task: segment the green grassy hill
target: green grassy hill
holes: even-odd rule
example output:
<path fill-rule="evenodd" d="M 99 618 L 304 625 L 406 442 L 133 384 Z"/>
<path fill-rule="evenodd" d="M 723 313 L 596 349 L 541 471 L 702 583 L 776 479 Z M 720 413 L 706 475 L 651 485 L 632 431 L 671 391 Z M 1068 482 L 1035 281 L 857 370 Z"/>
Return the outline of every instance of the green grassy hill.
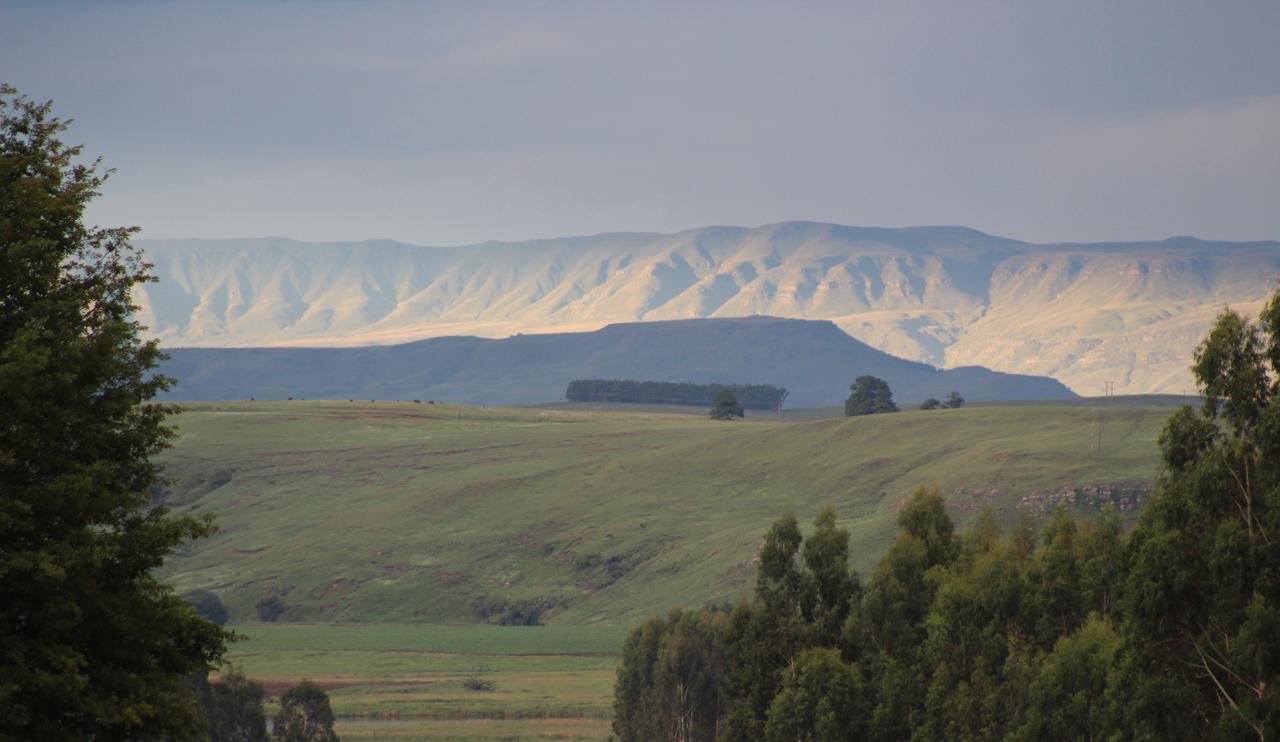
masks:
<path fill-rule="evenodd" d="M 216 514 L 221 531 L 168 562 L 163 574 L 181 590 L 208 587 L 223 597 L 237 622 L 256 620 L 255 602 L 275 594 L 288 609 L 280 620 L 469 622 L 540 611 L 550 623 L 622 623 L 670 606 L 730 602 L 750 591 L 754 557 L 768 524 L 787 509 L 808 520 L 829 503 L 852 533 L 852 559 L 866 573 L 894 537 L 894 507 L 918 485 L 938 485 L 962 522 L 988 503 L 1010 522 L 1022 511 L 1038 516 L 1062 500 L 1084 513 L 1112 500 L 1132 512 L 1157 468 L 1156 438 L 1169 408 L 991 407 L 798 422 L 763 420 L 720 423 L 694 416 L 562 409 L 506 409 L 385 403 L 249 402 L 192 404 L 177 420 L 181 436 L 165 458 L 173 483 L 165 498 L 175 510 Z"/>

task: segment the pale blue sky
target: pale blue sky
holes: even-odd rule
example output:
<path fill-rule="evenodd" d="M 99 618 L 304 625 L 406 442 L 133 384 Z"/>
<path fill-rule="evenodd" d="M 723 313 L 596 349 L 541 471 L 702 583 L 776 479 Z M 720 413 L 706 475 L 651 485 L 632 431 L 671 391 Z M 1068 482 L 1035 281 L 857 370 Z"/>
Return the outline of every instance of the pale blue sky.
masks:
<path fill-rule="evenodd" d="M 146 237 L 286 236 L 311 240 L 385 237 L 437 245 L 623 230 L 668 231 L 712 224 L 754 225 L 793 218 L 865 225 L 961 224 L 1030 241 L 1157 239 L 1181 233 L 1224 239 L 1280 239 L 1280 2 L 1052 2 L 678 3 L 138 2 L 0 2 L 0 77 L 78 121 L 70 137 L 119 170 L 91 214 L 100 224 L 140 224 Z"/>

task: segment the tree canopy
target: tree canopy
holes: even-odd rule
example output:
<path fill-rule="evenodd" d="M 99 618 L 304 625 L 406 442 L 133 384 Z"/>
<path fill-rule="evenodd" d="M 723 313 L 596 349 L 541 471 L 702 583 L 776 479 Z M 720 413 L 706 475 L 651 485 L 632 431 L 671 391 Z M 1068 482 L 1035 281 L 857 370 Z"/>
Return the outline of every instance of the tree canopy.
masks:
<path fill-rule="evenodd" d="M 692 383 L 606 379 L 582 379 L 571 381 L 566 390 L 566 400 L 576 402 L 598 402 L 697 405 L 702 406 L 712 404 L 722 390 L 729 390 L 744 407 L 752 409 L 773 410 L 781 408 L 788 394 L 787 389 L 765 384 L 702 384 Z"/>
<path fill-rule="evenodd" d="M 710 417 L 719 420 L 728 420 L 735 417 L 742 418 L 745 414 L 744 409 L 732 391 L 726 388 L 719 391 L 710 410 Z"/>
<path fill-rule="evenodd" d="M 273 718 L 273 737 L 282 742 L 337 742 L 338 738 L 333 728 L 334 716 L 327 693 L 321 688 L 308 680 L 304 680 L 296 686 L 285 692 L 281 697 L 279 713 Z"/>
<path fill-rule="evenodd" d="M 173 436 L 164 420 L 174 409 L 146 403 L 170 381 L 151 372 L 161 356 L 155 343 L 140 340 L 130 289 L 148 279 L 148 267 L 130 244 L 131 228 L 87 228 L 82 216 L 108 176 L 96 162 L 80 162 L 80 149 L 59 140 L 67 125 L 52 115 L 50 104 L 34 102 L 0 85 L 0 411 L 0 652 L 0 739 L 53 739 L 192 737 L 202 733 L 202 715 L 185 677 L 205 671 L 221 657 L 228 634 L 203 617 L 151 574 L 179 544 L 210 532 L 209 520 L 171 517 L 151 499 L 160 475 L 152 458 Z"/>
<path fill-rule="evenodd" d="M 891 391 L 887 382 L 874 376 L 864 375 L 857 378 L 850 387 L 851 393 L 845 403 L 845 415 L 854 416 L 895 412 L 900 411 L 893 401 Z"/>

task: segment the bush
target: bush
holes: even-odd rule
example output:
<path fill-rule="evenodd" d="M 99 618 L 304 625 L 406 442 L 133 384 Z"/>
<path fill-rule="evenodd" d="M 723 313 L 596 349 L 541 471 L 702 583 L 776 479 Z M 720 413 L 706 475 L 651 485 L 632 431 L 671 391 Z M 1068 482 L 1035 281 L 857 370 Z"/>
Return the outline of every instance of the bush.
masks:
<path fill-rule="evenodd" d="M 732 391 L 728 389 L 722 389 L 718 392 L 713 406 L 710 411 L 710 418 L 718 420 L 728 420 L 734 417 L 744 418 L 744 409 Z"/>
<path fill-rule="evenodd" d="M 203 618 L 217 625 L 225 625 L 229 618 L 228 612 L 221 600 L 212 591 L 199 589 L 186 592 L 181 595 Z"/>
<path fill-rule="evenodd" d="M 274 622 L 287 610 L 281 601 L 278 596 L 272 595 L 263 598 L 257 602 L 256 607 L 257 613 L 260 619 L 265 622 Z"/>

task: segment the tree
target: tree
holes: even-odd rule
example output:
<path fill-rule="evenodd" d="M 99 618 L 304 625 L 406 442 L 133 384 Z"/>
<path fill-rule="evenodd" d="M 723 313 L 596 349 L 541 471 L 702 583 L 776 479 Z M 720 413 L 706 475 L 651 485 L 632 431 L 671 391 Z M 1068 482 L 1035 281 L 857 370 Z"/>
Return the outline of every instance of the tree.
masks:
<path fill-rule="evenodd" d="M 744 409 L 730 389 L 721 389 L 716 396 L 713 406 L 710 411 L 711 418 L 719 420 L 728 420 L 734 417 L 744 418 Z"/>
<path fill-rule="evenodd" d="M 260 620 L 267 622 L 274 622 L 287 610 L 278 596 L 274 595 L 264 597 L 257 601 L 255 607 Z"/>
<path fill-rule="evenodd" d="M 729 669 L 725 692 L 730 696 L 730 707 L 722 740 L 754 740 L 762 738 L 772 702 L 782 687 L 784 671 L 801 650 L 814 646 L 832 646 L 840 641 L 843 625 L 862 593 L 858 574 L 848 566 L 848 530 L 837 527 L 833 508 L 827 507 L 815 519 L 815 529 L 808 539 L 803 538 L 795 516 L 788 514 L 776 521 L 767 533 L 760 554 L 754 602 L 734 609 L 726 639 L 726 657 Z"/>
<path fill-rule="evenodd" d="M 207 590 L 193 590 L 182 594 L 182 598 L 188 602 L 201 616 L 217 625 L 225 625 L 229 619 L 229 615 L 225 606 L 214 592 Z"/>
<path fill-rule="evenodd" d="M 132 287 L 150 279 L 147 265 L 129 243 L 133 228 L 91 229 L 82 222 L 85 208 L 111 172 L 78 161 L 81 149 L 59 141 L 67 124 L 51 115 L 51 103 L 34 103 L 7 86 L 0 86 L 0 411 L 0 659 L 0 738 L 28 739 L 190 737 L 202 732 L 201 711 L 185 679 L 216 664 L 230 635 L 204 618 L 151 574 L 182 543 L 211 532 L 211 520 L 170 516 L 149 497 L 160 478 L 153 456 L 166 447 L 174 432 L 164 423 L 174 408 L 147 403 L 171 381 L 152 372 L 162 355 L 154 341 L 141 341 L 131 298 Z"/>
<path fill-rule="evenodd" d="M 239 668 L 230 667 L 218 682 L 211 683 L 205 682 L 199 693 L 208 718 L 208 739 L 212 742 L 264 742 L 268 739 L 265 713 L 263 705 L 265 694 L 262 684 L 247 678 Z"/>
<path fill-rule="evenodd" d="M 1131 537 L 1123 606 L 1125 726 L 1149 737 L 1180 735 L 1208 738 L 1273 738 L 1280 734 L 1280 605 L 1280 451 L 1280 294 L 1277 290 L 1265 307 L 1257 326 L 1232 310 L 1224 313 L 1195 354 L 1193 372 L 1206 401 L 1199 413 L 1186 406 L 1171 418 L 1160 438 L 1165 468 L 1157 494 L 1148 505 Z"/>
<path fill-rule="evenodd" d="M 836 742 L 840 740 L 861 739 L 869 705 L 866 691 L 858 668 L 841 660 L 839 650 L 816 648 L 802 651 L 785 671 L 781 690 L 770 705 L 765 739 L 780 742 Z"/>
<path fill-rule="evenodd" d="M 926 411 L 935 410 L 942 406 L 941 402 L 935 398 L 930 398 L 923 401 L 918 409 Z"/>
<path fill-rule="evenodd" d="M 957 409 L 963 406 L 965 402 L 964 398 L 956 391 L 952 391 L 942 406 L 949 409 Z"/>
<path fill-rule="evenodd" d="M 894 403 L 889 385 L 883 380 L 873 376 L 865 375 L 857 378 L 851 386 L 851 394 L 845 402 L 845 415 L 850 416 L 865 415 L 882 413 L 897 412 L 898 408 Z"/>
<path fill-rule="evenodd" d="M 675 610 L 665 619 L 653 618 L 630 634 L 626 643 L 615 689 L 614 731 L 621 740 L 715 740 L 723 710 L 721 690 L 724 673 L 724 635 L 727 625 L 727 615 L 720 612 Z"/>
<path fill-rule="evenodd" d="M 1037 740 L 1097 740 L 1113 738 L 1112 716 L 1106 698 L 1109 677 L 1121 642 L 1110 624 L 1093 613 L 1079 631 L 1063 636 L 1042 663 L 1029 689 L 1030 702 L 1026 721 L 1014 738 L 1030 742 Z"/>
<path fill-rule="evenodd" d="M 284 742 L 337 742 L 338 738 L 333 729 L 334 717 L 327 694 L 323 689 L 307 680 L 303 680 L 300 684 L 285 692 L 281 699 L 281 709 L 273 721 L 273 737 Z"/>

